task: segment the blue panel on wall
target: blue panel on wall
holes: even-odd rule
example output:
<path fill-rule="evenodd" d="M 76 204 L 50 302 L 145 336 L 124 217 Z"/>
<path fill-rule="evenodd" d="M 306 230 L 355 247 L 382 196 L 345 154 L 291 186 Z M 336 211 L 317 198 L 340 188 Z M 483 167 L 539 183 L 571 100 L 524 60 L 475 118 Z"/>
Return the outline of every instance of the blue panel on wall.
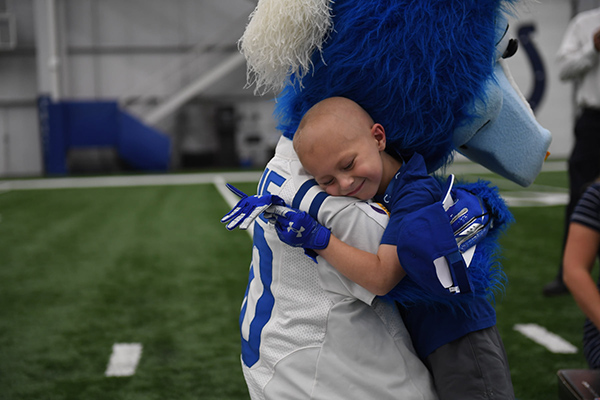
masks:
<path fill-rule="evenodd" d="M 150 127 L 145 125 L 127 113 L 121 111 L 121 132 L 119 138 L 118 151 L 120 156 L 133 167 L 137 169 L 161 171 L 168 170 L 170 162 L 170 140 L 168 136 Z"/>
<path fill-rule="evenodd" d="M 54 103 L 49 96 L 41 96 L 38 102 L 41 132 L 43 140 L 45 172 L 49 174 L 64 174 L 68 173 L 66 158 L 68 150 L 74 148 L 112 147 L 117 149 L 119 156 L 133 168 L 143 170 L 164 171 L 168 170 L 170 162 L 170 140 L 168 136 L 142 123 L 133 117 L 121 111 L 116 101 L 69 101 Z"/>
<path fill-rule="evenodd" d="M 46 174 L 67 174 L 66 156 L 67 143 L 64 125 L 63 105 L 59 103 L 53 103 L 49 96 L 40 96 L 38 100 L 38 108 L 44 158 L 44 169 Z"/>
<path fill-rule="evenodd" d="M 65 106 L 65 122 L 67 130 L 69 134 L 69 141 L 70 147 L 116 147 L 118 142 L 119 128 L 119 115 L 120 113 L 117 102 L 111 101 L 70 101 L 61 103 Z"/>

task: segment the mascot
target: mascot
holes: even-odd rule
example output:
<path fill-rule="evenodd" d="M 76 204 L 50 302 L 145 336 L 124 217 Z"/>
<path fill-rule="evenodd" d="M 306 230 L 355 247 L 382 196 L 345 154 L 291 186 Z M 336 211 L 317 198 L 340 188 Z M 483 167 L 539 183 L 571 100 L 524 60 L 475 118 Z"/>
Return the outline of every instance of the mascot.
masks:
<path fill-rule="evenodd" d="M 378 122 L 388 129 L 388 149 L 401 155 L 417 152 L 424 157 L 428 172 L 432 173 L 450 164 L 455 151 L 522 186 L 529 186 L 541 170 L 551 139 L 550 133 L 538 124 L 531 109 L 513 80 L 505 60 L 517 51 L 518 43 L 509 37 L 507 16 L 516 0 L 337 0 L 260 0 L 239 43 L 247 60 L 249 81 L 259 93 L 277 92 L 275 113 L 284 136 L 292 138 L 302 117 L 314 104 L 328 97 L 341 96 L 357 102 Z M 495 189 L 483 182 L 458 185 L 483 197 L 494 218 L 493 226 L 472 261 L 469 274 L 476 295 L 493 296 L 492 288 L 502 288 L 505 277 L 495 260 L 498 235 L 513 218 Z M 447 301 L 431 294 L 424 296 L 421 289 L 406 279 L 388 296 L 406 305 L 419 301 Z M 452 301 L 469 302 L 468 297 L 462 296 Z"/>
<path fill-rule="evenodd" d="M 247 60 L 249 85 L 255 84 L 258 93 L 276 92 L 275 114 L 282 134 L 291 140 L 305 112 L 322 100 L 336 96 L 348 98 L 362 106 L 387 132 L 387 151 L 402 157 L 417 153 L 423 156 L 428 173 L 434 173 L 452 163 L 454 151 L 522 186 L 529 186 L 539 174 L 551 141 L 550 133 L 538 124 L 531 109 L 513 81 L 505 60 L 516 51 L 517 43 L 508 36 L 508 15 L 517 0 L 259 0 L 239 44 Z M 495 326 L 495 312 L 489 301 L 497 288 L 502 288 L 505 277 L 497 262 L 498 236 L 513 218 L 495 188 L 486 181 L 455 184 L 457 190 L 465 190 L 482 199 L 494 222 L 468 262 L 462 260 L 462 276 L 468 275 L 470 288 L 462 293 L 439 293 L 410 273 L 385 297 L 403 304 L 403 316 L 418 356 L 436 365 L 431 370 L 440 399 L 466 398 L 472 384 L 483 380 L 470 377 L 468 368 L 459 372 L 464 378 L 443 381 L 443 376 L 456 376 L 444 370 L 444 365 L 459 369 L 474 362 L 466 354 L 461 361 L 440 350 L 471 334 L 495 335 L 501 345 Z M 484 381 L 498 386 L 492 389 L 472 388 L 478 392 L 490 390 L 500 398 L 514 398 L 503 347 L 498 345 L 499 355 L 493 360 L 482 360 Z M 274 378 L 293 363 L 276 362 L 277 367 L 258 383 L 259 369 L 265 367 L 256 355 L 244 368 L 249 388 L 256 393 L 273 387 L 290 389 L 301 385 L 284 385 Z M 234 221 L 232 227 L 248 215 L 253 219 L 275 201 L 260 190 L 261 196 L 245 197 L 221 222 Z M 341 381 L 354 391 L 362 388 L 349 379 L 323 379 L 311 372 L 317 379 L 316 389 Z M 241 318 L 243 355 L 245 335 L 260 318 Z M 324 369 L 329 373 L 345 366 L 360 370 L 361 363 L 350 357 L 347 363 Z M 334 359 L 346 356 L 352 350 L 363 348 L 363 344 L 336 353 Z M 288 331 L 294 321 L 287 315 L 275 314 L 283 319 Z M 283 341 L 279 330 L 269 343 L 279 346 Z M 258 305 L 270 292 L 257 288 Z M 338 336 L 345 337 L 359 327 L 357 323 Z M 256 336 L 257 343 L 268 335 L 264 333 Z M 377 368 L 382 357 L 368 367 Z M 254 267 L 250 273 L 251 283 L 255 280 Z M 485 321 L 478 319 L 479 310 L 486 317 Z M 367 382 L 365 388 L 372 390 L 375 385 Z M 259 189 L 269 185 L 261 180 Z M 271 319 L 270 309 L 263 321 Z M 436 351 L 437 362 L 429 356 Z M 264 202 L 256 213 L 257 202 Z M 253 284 L 249 283 L 249 300 Z M 279 303 L 270 299 L 271 307 Z M 468 320 L 476 325 L 461 324 Z M 450 364 L 437 363 L 450 359 Z M 299 357 L 301 352 L 288 353 Z"/>
<path fill-rule="evenodd" d="M 347 97 L 359 103 L 374 119 L 394 131 L 387 143 L 402 153 L 417 152 L 424 156 L 430 173 L 449 163 L 455 150 L 485 167 L 523 186 L 529 186 L 540 171 L 551 141 L 550 133 L 538 124 L 531 109 L 512 79 L 504 58 L 514 54 L 516 42 L 508 37 L 507 13 L 515 0 L 431 0 L 427 1 L 391 0 L 300 0 L 294 1 L 260 0 L 240 42 L 240 47 L 247 60 L 250 83 L 255 83 L 257 92 L 280 91 L 276 107 L 280 129 L 286 137 L 292 138 L 303 114 L 318 101 L 333 96 Z"/>

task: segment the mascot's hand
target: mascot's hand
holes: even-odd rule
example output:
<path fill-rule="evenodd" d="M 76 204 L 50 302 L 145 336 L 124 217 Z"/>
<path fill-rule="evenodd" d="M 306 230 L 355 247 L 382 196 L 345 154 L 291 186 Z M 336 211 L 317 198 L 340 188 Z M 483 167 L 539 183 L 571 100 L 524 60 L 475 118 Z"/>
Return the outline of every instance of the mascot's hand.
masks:
<path fill-rule="evenodd" d="M 286 207 L 274 207 L 272 213 L 264 214 L 274 224 L 280 240 L 289 245 L 295 247 L 301 247 L 307 250 L 318 249 L 323 249 L 328 246 L 331 234 L 330 230 L 321 225 L 311 216 L 308 213 Z M 316 261 L 316 252 L 312 251 L 304 251 L 307 255 Z"/>
<path fill-rule="evenodd" d="M 453 189 L 454 176 L 452 175 L 448 178 L 446 195 L 443 201 L 443 205 L 450 222 L 457 244 L 461 253 L 479 243 L 488 233 L 491 223 L 491 218 L 489 213 L 482 200 L 472 193 L 464 189 L 458 188 Z"/>
<path fill-rule="evenodd" d="M 221 220 L 222 223 L 227 223 L 226 228 L 231 231 L 237 227 L 245 231 L 257 217 L 262 213 L 266 211 L 273 206 L 285 206 L 284 200 L 275 195 L 248 196 L 244 193 L 230 184 L 226 184 L 227 188 L 233 192 L 233 193 L 242 198 L 231 211 L 224 216 Z"/>

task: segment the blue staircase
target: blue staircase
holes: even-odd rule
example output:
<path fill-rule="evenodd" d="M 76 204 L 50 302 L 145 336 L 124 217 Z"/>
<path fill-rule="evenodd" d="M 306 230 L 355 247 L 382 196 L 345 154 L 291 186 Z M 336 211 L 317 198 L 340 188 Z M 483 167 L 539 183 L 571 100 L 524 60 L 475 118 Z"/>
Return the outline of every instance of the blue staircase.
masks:
<path fill-rule="evenodd" d="M 38 101 L 41 132 L 43 141 L 45 173 L 51 175 L 63 175 L 69 173 L 67 166 L 67 154 L 70 149 L 109 147 L 116 149 L 119 157 L 134 169 L 145 171 L 168 171 L 170 163 L 171 142 L 169 137 L 163 133 L 146 125 L 131 115 L 121 110 L 116 101 L 67 101 L 53 102 L 48 96 L 41 96 Z"/>

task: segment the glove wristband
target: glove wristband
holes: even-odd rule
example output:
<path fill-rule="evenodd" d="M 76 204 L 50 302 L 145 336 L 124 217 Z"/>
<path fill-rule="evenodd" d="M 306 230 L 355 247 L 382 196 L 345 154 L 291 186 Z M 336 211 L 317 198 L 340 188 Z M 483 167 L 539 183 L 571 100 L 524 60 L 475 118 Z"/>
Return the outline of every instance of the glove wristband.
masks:
<path fill-rule="evenodd" d="M 311 248 L 316 249 L 324 249 L 328 246 L 330 239 L 331 234 L 330 230 L 322 226 L 319 226 L 316 231 L 314 237 L 314 246 L 311 246 Z"/>

